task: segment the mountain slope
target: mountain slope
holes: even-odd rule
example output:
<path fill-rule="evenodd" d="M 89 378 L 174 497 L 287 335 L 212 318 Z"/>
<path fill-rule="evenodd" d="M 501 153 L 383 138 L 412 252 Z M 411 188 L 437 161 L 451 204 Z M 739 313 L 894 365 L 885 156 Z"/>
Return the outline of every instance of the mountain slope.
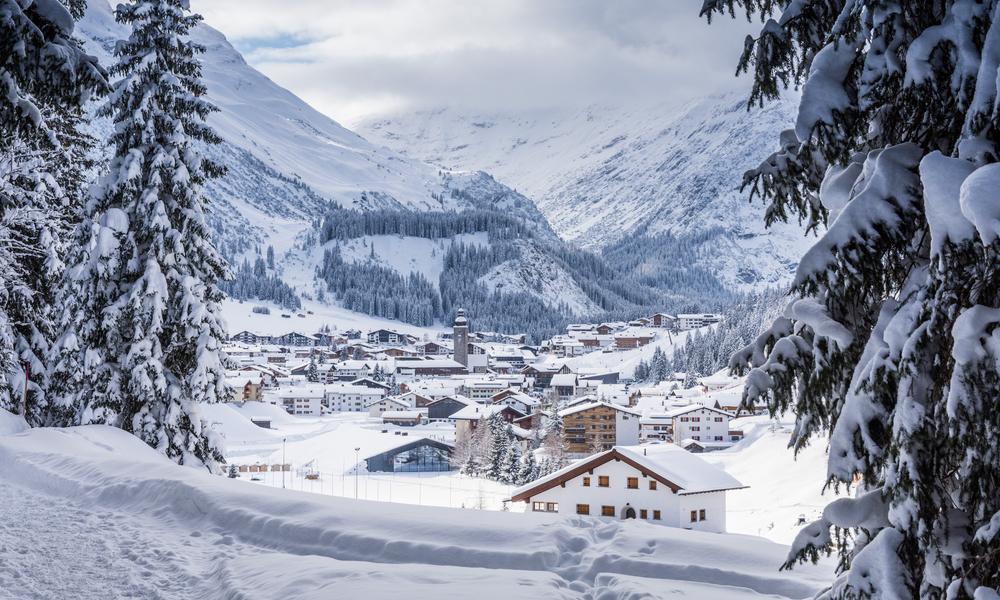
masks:
<path fill-rule="evenodd" d="M 662 233 L 678 238 L 696 235 L 702 237 L 699 265 L 714 272 L 731 285 L 748 287 L 785 282 L 806 245 L 796 224 L 778 226 L 766 232 L 761 223 L 762 206 L 749 204 L 739 188 L 743 171 L 757 165 L 776 146 L 776 133 L 793 121 L 794 103 L 790 98 L 748 113 L 741 96 L 707 97 L 678 108 L 667 105 L 635 107 L 595 106 L 584 109 L 559 109 L 474 115 L 449 108 L 373 119 L 359 125 L 364 134 L 413 157 L 451 168 L 484 169 L 534 200 L 560 236 L 589 248 L 603 248 L 628 236 L 642 235 L 654 239 Z"/>
<path fill-rule="evenodd" d="M 511 257 L 504 291 L 528 294 L 542 303 L 543 311 L 563 311 L 557 293 L 568 293 L 578 311 L 595 309 L 595 305 L 566 272 L 556 293 L 537 292 L 532 284 L 554 268 L 551 254 L 563 245 L 534 203 L 482 172 L 446 170 L 371 143 L 325 116 L 248 65 L 221 33 L 202 23 L 191 36 L 205 47 L 203 70 L 209 98 L 220 110 L 208 119 L 225 142 L 205 150 L 208 155 L 228 168 L 227 175 L 208 184 L 206 192 L 210 200 L 209 219 L 225 256 L 239 264 L 260 258 L 273 246 L 274 260 L 268 262 L 267 276 L 277 275 L 292 285 L 297 294 L 322 297 L 326 284 L 316 279 L 315 271 L 322 263 L 324 249 L 317 239 L 316 224 L 335 210 L 363 211 L 390 220 L 396 215 L 448 214 L 468 210 L 491 213 L 519 220 L 536 243 L 522 256 Z M 112 64 L 115 41 L 127 36 L 127 30 L 116 23 L 107 0 L 92 0 L 76 32 L 104 64 Z M 404 277 L 414 270 L 430 276 L 443 270 L 441 250 L 462 238 L 445 237 L 405 248 L 412 253 L 405 261 L 383 261 L 388 268 Z M 106 138 L 111 126 L 107 119 L 94 119 L 97 136 Z M 385 251 L 396 256 L 403 249 L 399 244 L 386 243 Z M 345 250 L 348 262 L 367 262 L 368 256 L 355 256 Z M 248 279 L 261 277 L 248 266 L 242 270 Z M 238 282 L 229 291 L 251 288 Z M 436 277 L 428 285 L 438 286 Z"/>
<path fill-rule="evenodd" d="M 229 167 L 230 174 L 209 186 L 217 226 L 226 242 L 235 243 L 252 231 L 279 247 L 290 245 L 288 229 L 301 230 L 331 202 L 350 207 L 398 207 L 422 210 L 458 207 L 444 194 L 445 186 L 436 168 L 376 146 L 328 118 L 248 65 L 221 33 L 202 23 L 193 31 L 192 38 L 207 48 L 202 58 L 204 78 L 210 99 L 220 110 L 208 119 L 225 142 L 207 153 Z M 112 50 L 116 41 L 127 36 L 127 30 L 115 22 L 108 0 L 90 0 L 87 13 L 78 25 L 77 34 L 84 39 L 88 51 L 98 56 L 104 64 L 113 64 Z"/>

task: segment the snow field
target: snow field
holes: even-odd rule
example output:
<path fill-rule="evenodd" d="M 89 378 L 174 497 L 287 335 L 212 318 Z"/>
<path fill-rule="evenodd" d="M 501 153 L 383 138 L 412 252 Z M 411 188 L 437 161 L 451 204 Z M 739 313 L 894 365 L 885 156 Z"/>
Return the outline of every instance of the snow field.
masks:
<path fill-rule="evenodd" d="M 27 515 L 21 521 L 28 531 L 39 531 L 40 543 L 66 546 L 93 539 L 106 540 L 112 552 L 130 535 L 136 542 L 111 564 L 117 577 L 103 597 L 121 597 L 130 594 L 128 586 L 170 571 L 175 587 L 165 587 L 159 597 L 282 598 L 293 596 L 316 598 L 325 590 L 345 597 L 398 598 L 404 585 L 409 596 L 506 598 L 517 581 L 517 598 L 588 598 L 659 597 L 671 590 L 680 597 L 745 598 L 756 593 L 800 598 L 815 593 L 830 576 L 829 566 L 808 567 L 789 573 L 775 571 L 787 549 L 761 538 L 693 532 L 641 523 L 484 511 L 471 511 L 370 502 L 251 485 L 172 464 L 126 432 L 98 425 L 65 429 L 40 429 L 0 437 L 0 468 L 4 472 L 5 510 Z M 22 553 L 16 569 L 29 572 L 51 561 L 36 551 Z M 6 532 L 2 540 L 4 566 L 17 551 Z M 75 567 L 101 559 L 99 554 L 86 554 Z M 75 511 L 73 518 L 59 521 L 52 513 Z M 41 508 L 36 514 L 23 511 L 25 501 Z M 52 588 L 39 581 L 35 589 L 44 595 Z"/>

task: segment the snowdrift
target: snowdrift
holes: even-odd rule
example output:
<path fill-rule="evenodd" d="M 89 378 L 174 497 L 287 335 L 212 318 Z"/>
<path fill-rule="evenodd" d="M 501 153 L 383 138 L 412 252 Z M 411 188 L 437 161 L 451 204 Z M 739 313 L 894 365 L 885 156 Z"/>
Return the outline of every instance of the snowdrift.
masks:
<path fill-rule="evenodd" d="M 82 514 L 115 515 L 116 524 L 145 523 L 136 532 L 156 530 L 155 557 L 202 552 L 210 564 L 210 578 L 190 577 L 186 597 L 258 598 L 327 598 L 335 590 L 340 597 L 391 598 L 406 597 L 479 598 L 632 598 L 647 593 L 659 598 L 668 593 L 703 598 L 742 598 L 766 594 L 795 598 L 813 595 L 832 575 L 826 567 L 813 567 L 790 573 L 776 572 L 787 548 L 756 537 L 693 532 L 634 522 L 612 522 L 591 518 L 555 519 L 540 515 L 462 510 L 360 501 L 266 488 L 174 465 L 124 431 L 102 426 L 20 431 L 6 425 L 0 438 L 0 472 L 15 515 L 17 497 L 34 506 L 69 503 Z M 58 529 L 42 522 L 26 524 L 38 549 L 61 534 Z M 94 528 L 92 536 L 112 535 L 109 531 Z M 27 551 L 16 559 L 30 562 L 32 554 Z"/>

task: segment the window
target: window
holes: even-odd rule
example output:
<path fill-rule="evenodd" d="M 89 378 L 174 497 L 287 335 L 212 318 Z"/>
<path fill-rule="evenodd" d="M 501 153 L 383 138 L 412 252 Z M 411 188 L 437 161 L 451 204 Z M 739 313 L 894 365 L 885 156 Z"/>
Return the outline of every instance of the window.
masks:
<path fill-rule="evenodd" d="M 590 509 L 588 504 L 576 504 L 576 514 L 581 515 L 590 515 Z"/>
<path fill-rule="evenodd" d="M 715 436 L 715 441 L 723 441 L 723 436 Z"/>
<path fill-rule="evenodd" d="M 714 418 L 715 422 L 723 422 L 723 418 L 721 417 L 716 417 Z"/>
<path fill-rule="evenodd" d="M 700 426 L 693 426 L 689 429 L 691 429 L 691 431 L 700 431 Z"/>
<path fill-rule="evenodd" d="M 700 422 L 700 417 L 694 417 L 690 420 L 693 422 Z"/>
<path fill-rule="evenodd" d="M 648 511 L 645 509 L 640 509 L 640 518 L 644 520 L 648 518 Z"/>
<path fill-rule="evenodd" d="M 558 510 L 558 504 L 556 503 L 546 503 L 546 511 L 549 512 L 557 512 Z"/>
<path fill-rule="evenodd" d="M 694 435 L 693 434 L 692 439 L 698 441 L 700 440 L 700 436 L 698 435 Z"/>
<path fill-rule="evenodd" d="M 656 490 L 657 488 L 657 481 L 655 480 L 650 480 L 649 483 L 649 490 Z"/>
<path fill-rule="evenodd" d="M 690 510 L 690 522 L 697 522 L 697 520 L 698 514 L 696 510 L 692 510 L 691 512 Z"/>
<path fill-rule="evenodd" d="M 683 422 L 688 422 L 689 420 L 689 418 L 687 417 L 680 417 L 680 421 Z"/>
<path fill-rule="evenodd" d="M 699 521 L 703 521 L 706 520 L 706 510 L 704 509 L 700 509 L 699 514 Z"/>
<path fill-rule="evenodd" d="M 661 511 L 659 510 L 654 510 L 653 513 L 653 520 L 660 520 L 661 518 Z"/>
<path fill-rule="evenodd" d="M 609 482 L 609 476 L 599 476 L 598 479 L 598 483 L 599 487 L 609 487 L 610 483 Z"/>
<path fill-rule="evenodd" d="M 636 477 L 628 477 L 627 480 L 627 488 L 630 489 L 638 489 L 638 478 Z"/>
<path fill-rule="evenodd" d="M 535 512 L 558 512 L 558 503 L 532 502 L 532 510 Z"/>
<path fill-rule="evenodd" d="M 585 487 L 590 487 L 590 477 L 583 477 L 583 481 L 582 485 Z"/>
<path fill-rule="evenodd" d="M 606 506 L 602 506 L 602 516 L 611 517 L 615 516 L 615 506 L 610 506 L 604 505 Z"/>

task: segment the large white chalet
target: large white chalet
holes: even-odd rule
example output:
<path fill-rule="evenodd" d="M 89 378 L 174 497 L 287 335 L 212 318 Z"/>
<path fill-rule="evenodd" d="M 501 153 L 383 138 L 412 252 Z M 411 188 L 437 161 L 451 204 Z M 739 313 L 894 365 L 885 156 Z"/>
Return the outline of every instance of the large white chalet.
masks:
<path fill-rule="evenodd" d="M 610 519 L 640 519 L 652 523 L 711 532 L 724 532 L 726 528 L 726 491 L 745 487 L 728 473 L 673 444 L 654 444 L 645 446 L 616 447 L 576 462 L 547 476 L 514 490 L 511 500 L 526 502 L 530 512 L 592 516 Z"/>

